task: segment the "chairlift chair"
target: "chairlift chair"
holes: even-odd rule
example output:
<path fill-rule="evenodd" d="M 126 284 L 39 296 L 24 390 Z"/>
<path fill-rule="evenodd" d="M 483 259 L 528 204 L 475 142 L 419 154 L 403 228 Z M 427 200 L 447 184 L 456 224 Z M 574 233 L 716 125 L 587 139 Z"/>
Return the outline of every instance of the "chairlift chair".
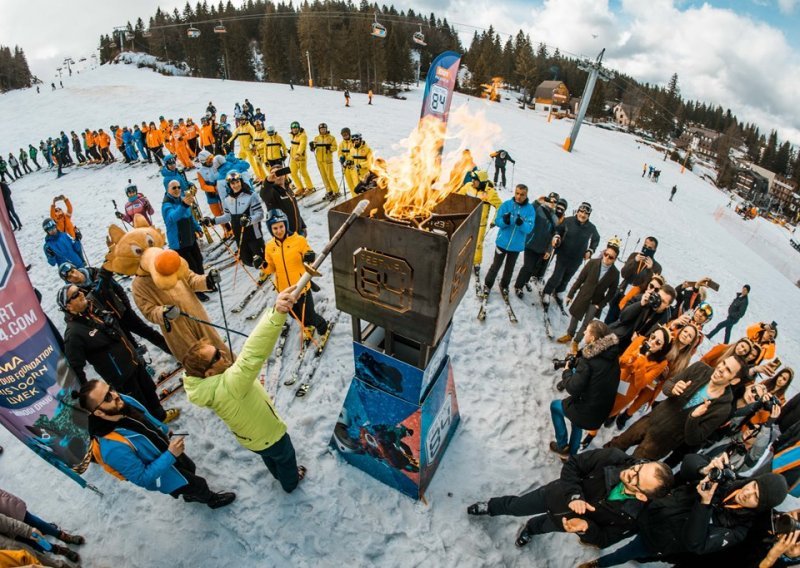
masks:
<path fill-rule="evenodd" d="M 135 34 L 131 31 L 126 31 L 124 35 L 126 41 L 131 41 L 135 39 Z"/>
<path fill-rule="evenodd" d="M 152 32 L 149 30 L 143 30 L 142 32 L 142 36 L 146 38 L 148 38 L 152 36 Z"/>
<path fill-rule="evenodd" d="M 226 27 L 222 24 L 221 20 L 218 24 L 214 26 L 214 30 L 213 30 L 215 34 L 223 34 L 227 33 Z"/>
<path fill-rule="evenodd" d="M 377 11 L 374 16 L 374 21 L 371 28 L 371 35 L 378 38 L 385 38 L 387 33 L 386 27 L 381 24 L 377 21 Z"/>
<path fill-rule="evenodd" d="M 422 32 L 421 25 L 419 31 L 414 33 L 412 37 L 413 42 L 421 46 L 426 46 L 425 38 L 423 33 Z"/>
<path fill-rule="evenodd" d="M 188 38 L 195 39 L 201 36 L 201 31 L 190 24 L 190 26 L 187 30 L 187 34 Z"/>

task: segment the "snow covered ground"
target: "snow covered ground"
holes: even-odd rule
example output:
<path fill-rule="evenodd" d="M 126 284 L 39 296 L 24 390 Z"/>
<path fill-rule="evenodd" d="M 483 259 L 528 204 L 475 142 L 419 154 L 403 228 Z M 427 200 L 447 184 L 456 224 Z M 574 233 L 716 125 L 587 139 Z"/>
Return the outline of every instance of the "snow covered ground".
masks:
<path fill-rule="evenodd" d="M 559 462 L 546 448 L 553 435 L 547 406 L 558 394 L 550 360 L 564 350 L 544 337 L 540 308 L 512 297 L 520 324 L 510 325 L 497 295 L 490 299 L 486 323 L 477 322 L 478 301 L 470 291 L 456 314 L 451 348 L 462 422 L 426 495 L 427 503 L 415 502 L 340 461 L 326 447 L 353 371 L 349 320 L 341 318 L 309 396 L 298 400 L 282 385 L 277 392 L 277 405 L 288 424 L 301 462 L 309 467 L 308 478 L 293 495 L 284 495 L 257 457 L 240 447 L 224 426 L 208 411 L 191 407 L 181 393 L 171 400 L 184 411 L 178 425 L 190 434 L 186 449 L 214 489 L 234 489 L 239 497 L 233 506 L 214 512 L 123 484 L 93 466 L 85 477 L 105 494 L 104 498 L 83 489 L 41 461 L 4 431 L 0 431 L 2 486 L 24 498 L 33 512 L 86 535 L 88 542 L 81 550 L 86 566 L 456 566 L 572 566 L 597 554 L 570 535 L 560 534 L 539 538 L 521 552 L 512 545 L 522 518 L 473 519 L 465 514 L 467 504 L 496 495 L 523 492 L 558 476 Z M 735 332 L 743 332 L 746 321 L 779 321 L 779 355 L 794 366 L 799 346 L 797 252 L 790 248 L 786 231 L 761 219 L 744 223 L 725 208 L 728 196 L 646 147 L 627 134 L 583 126 L 573 154 L 560 148 L 573 122 L 546 118 L 507 102 L 495 104 L 457 94 L 452 105 L 486 110 L 488 118 L 502 128 L 502 145 L 517 161 L 518 173 L 509 165 L 509 177 L 529 185 L 534 195 L 556 190 L 569 200 L 571 210 L 584 200 L 593 203 L 593 219 L 604 240 L 619 234 L 631 250 L 648 234 L 660 239 L 658 257 L 671 284 L 711 275 L 722 287 L 710 297 L 718 322 L 742 284 L 752 285 L 750 310 Z M 64 78 L 64 90 L 16 91 L 0 96 L 0 151 L 5 153 L 63 131 L 155 120 L 160 116 L 199 118 L 209 101 L 231 116 L 234 102 L 249 98 L 286 137 L 290 121 L 299 120 L 311 135 L 323 120 L 336 134 L 344 125 L 361 132 L 378 156 L 392 156 L 394 143 L 407 135 L 418 120 L 421 93 L 413 90 L 404 101 L 376 97 L 371 107 L 363 95 L 354 94 L 352 108 L 345 108 L 342 93 L 300 87 L 163 76 L 131 65 L 112 65 Z M 41 222 L 53 197 L 63 193 L 71 198 L 90 258 L 99 264 L 105 252 L 105 228 L 114 221 L 112 199 L 122 204 L 128 178 L 158 205 L 164 190 L 155 165 L 73 169 L 59 181 L 52 170 L 39 172 L 11 184 L 17 210 L 26 226 L 16 235 L 33 282 L 44 294 L 43 308 L 58 321 L 54 294 L 61 283 L 43 255 Z M 228 309 L 253 286 L 243 273 L 228 269 L 222 278 Z M 325 213 L 305 210 L 310 242 L 319 251 L 328 234 Z M 330 275 L 323 276 L 317 302 L 324 314 L 334 308 Z M 252 324 L 243 318 L 266 298 L 239 315 L 228 314 L 229 326 L 246 332 Z M 663 171 L 659 185 L 641 177 L 642 163 L 652 163 Z M 285 355 L 284 374 L 297 348 L 293 334 Z M 222 321 L 217 297 L 206 305 L 214 320 Z M 489 266 L 495 231 L 487 236 L 484 272 Z M 172 361 L 154 351 L 156 368 L 172 367 Z M 568 322 L 554 316 L 555 332 L 562 332 Z M 667 201 L 671 185 L 679 186 L 674 202 Z M 320 181 L 314 164 L 309 165 L 313 179 Z M 484 167 L 489 157 L 476 157 Z"/>

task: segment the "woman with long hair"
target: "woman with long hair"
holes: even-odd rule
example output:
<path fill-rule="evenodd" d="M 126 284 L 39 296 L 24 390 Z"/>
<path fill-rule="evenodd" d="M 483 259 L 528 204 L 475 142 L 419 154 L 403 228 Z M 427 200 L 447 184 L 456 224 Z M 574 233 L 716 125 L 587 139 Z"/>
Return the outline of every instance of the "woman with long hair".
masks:
<path fill-rule="evenodd" d="M 749 363 L 749 359 L 755 345 L 753 341 L 745 336 L 734 343 L 728 344 L 718 344 L 711 349 L 701 357 L 701 361 L 714 368 L 718 362 L 725 359 L 734 354 L 741 356 Z"/>
<path fill-rule="evenodd" d="M 788 367 L 784 367 L 771 378 L 765 380 L 761 383 L 766 387 L 768 393 L 778 398 L 782 406 L 786 403 L 786 393 L 794 377 L 794 372 L 792 368 Z"/>

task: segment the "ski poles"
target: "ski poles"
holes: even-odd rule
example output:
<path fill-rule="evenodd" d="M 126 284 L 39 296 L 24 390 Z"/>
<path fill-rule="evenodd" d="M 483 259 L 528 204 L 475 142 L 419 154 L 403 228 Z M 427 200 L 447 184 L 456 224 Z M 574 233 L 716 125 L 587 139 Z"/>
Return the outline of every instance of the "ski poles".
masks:
<path fill-rule="evenodd" d="M 198 323 L 202 324 L 219 329 L 224 330 L 228 333 L 229 347 L 231 349 L 230 340 L 230 332 L 244 337 L 248 337 L 248 335 L 239 331 L 228 328 L 226 322 L 226 326 L 222 326 L 213 323 L 206 320 L 201 319 L 191 315 L 181 310 L 180 315 Z M 223 316 L 225 319 L 224 310 L 224 306 L 223 309 Z"/>
<path fill-rule="evenodd" d="M 513 188 L 515 187 L 514 183 L 515 175 L 515 162 L 512 162 L 512 167 L 511 184 L 511 188 Z"/>
<path fill-rule="evenodd" d="M 223 320 L 228 341 L 228 346 L 232 359 L 233 357 L 232 343 L 230 333 L 231 331 L 228 327 L 227 319 L 221 287 L 221 282 L 217 284 L 217 289 L 219 293 L 221 311 L 222 311 Z"/>
<path fill-rule="evenodd" d="M 125 227 L 129 229 L 131 228 L 129 224 L 121 217 L 118 217 L 122 222 Z M 120 213 L 116 202 L 115 199 L 112 199 L 112 203 L 117 213 Z"/>
<path fill-rule="evenodd" d="M 626 238 L 623 249 L 621 255 L 620 255 L 624 263 L 625 257 L 625 252 L 627 248 L 628 243 L 631 231 L 632 230 L 628 230 Z"/>

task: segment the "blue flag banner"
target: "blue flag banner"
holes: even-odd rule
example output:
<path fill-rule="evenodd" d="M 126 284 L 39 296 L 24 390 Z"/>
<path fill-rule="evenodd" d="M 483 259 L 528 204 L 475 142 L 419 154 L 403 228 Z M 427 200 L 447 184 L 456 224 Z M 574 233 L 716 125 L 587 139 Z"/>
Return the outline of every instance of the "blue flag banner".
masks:
<path fill-rule="evenodd" d="M 70 396 L 71 391 L 78 388 L 77 377 L 69 366 L 61 350 L 58 332 L 47 319 L 40 305 L 18 248 L 4 203 L 0 199 L 0 424 L 42 458 L 83 486 L 87 484 L 79 475 L 89 464 L 89 436 L 87 430 L 87 414 L 78 408 Z"/>
<path fill-rule="evenodd" d="M 435 116 L 445 123 L 447 122 L 453 91 L 456 83 L 461 57 L 457 52 L 447 51 L 438 55 L 431 64 L 427 76 L 420 119 L 422 120 L 427 116 Z"/>

